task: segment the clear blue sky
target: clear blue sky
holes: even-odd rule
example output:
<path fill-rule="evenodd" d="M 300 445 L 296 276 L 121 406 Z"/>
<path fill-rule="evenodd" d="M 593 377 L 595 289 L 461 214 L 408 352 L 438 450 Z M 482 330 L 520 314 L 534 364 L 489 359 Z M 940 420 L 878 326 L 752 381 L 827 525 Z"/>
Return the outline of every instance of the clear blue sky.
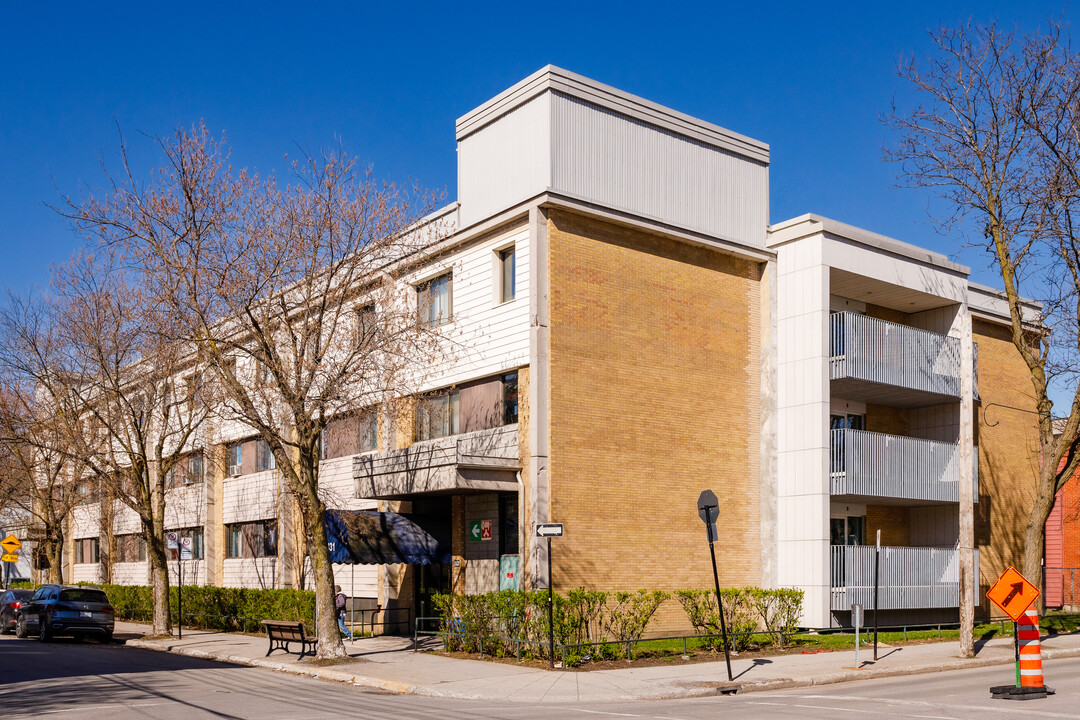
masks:
<path fill-rule="evenodd" d="M 155 135 L 204 119 L 211 131 L 229 134 L 235 164 L 265 171 L 286 169 L 285 155 L 301 146 L 315 149 L 341 142 L 387 179 L 412 179 L 456 198 L 454 119 L 549 62 L 771 144 L 771 218 L 774 222 L 812 211 L 951 254 L 956 240 L 939 237 L 927 221 L 925 195 L 894 187 L 895 168 L 880 158 L 888 133 L 877 117 L 906 92 L 893 71 L 902 54 L 927 49 L 926 29 L 973 19 L 1034 28 L 1061 6 L 1042 2 L 759 3 L 588 3 L 568 3 L 230 3 L 7 3 L 0 55 L 0 286 L 21 290 L 47 282 L 49 265 L 64 260 L 80 241 L 44 203 L 57 201 L 57 190 L 75 194 L 101 186 L 100 158 L 115 168 L 119 126 L 129 140 L 136 166 L 149 167 L 151 145 L 140 133 Z M 966 255 L 958 259 L 976 268 L 976 278 L 995 285 L 982 257 Z"/>

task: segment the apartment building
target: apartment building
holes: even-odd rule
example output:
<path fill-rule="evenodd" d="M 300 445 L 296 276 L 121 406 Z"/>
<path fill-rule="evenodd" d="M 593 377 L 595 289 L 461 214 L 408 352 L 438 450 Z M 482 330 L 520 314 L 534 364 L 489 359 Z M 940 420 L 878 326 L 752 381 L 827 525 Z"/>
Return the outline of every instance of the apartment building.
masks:
<path fill-rule="evenodd" d="M 336 578 L 349 594 L 424 615 L 432 592 L 547 586 L 547 544 L 533 537 L 536 523 L 563 522 L 565 535 L 552 543 L 553 579 L 558 590 L 709 587 L 712 570 L 695 499 L 706 488 L 722 498 L 718 556 L 721 585 L 797 586 L 805 590 L 804 626 L 844 625 L 852 603 L 868 604 L 870 547 L 881 534 L 883 619 L 908 622 L 955 619 L 958 609 L 961 552 L 976 556 L 975 601 L 988 614 L 983 592 L 1005 565 L 1018 563 L 1037 436 L 1033 415 L 1007 411 L 987 425 L 982 406 L 1028 407 L 1026 369 L 1008 340 L 1008 310 L 1001 294 L 970 282 L 969 269 L 933 252 L 813 214 L 769 224 L 769 146 L 747 137 L 549 65 L 464 116 L 456 124 L 459 199 L 438 214 L 455 228 L 438 260 L 417 268 L 409 281 L 462 352 L 426 375 L 425 399 L 358 411 L 334 421 L 325 441 L 319 481 L 332 508 L 401 513 L 445 550 L 430 564 L 335 565 Z M 185 581 L 235 586 L 292 587 L 303 581 L 292 508 L 269 455 L 242 425 L 207 430 L 204 447 L 170 483 L 168 527 L 193 540 Z M 145 583 L 145 553 L 129 512 L 90 501 L 73 512 L 68 578 Z M 682 613 L 673 607 L 659 616 L 659 630 L 682 629 Z M 112 548 L 108 566 L 100 561 L 105 542 Z"/>

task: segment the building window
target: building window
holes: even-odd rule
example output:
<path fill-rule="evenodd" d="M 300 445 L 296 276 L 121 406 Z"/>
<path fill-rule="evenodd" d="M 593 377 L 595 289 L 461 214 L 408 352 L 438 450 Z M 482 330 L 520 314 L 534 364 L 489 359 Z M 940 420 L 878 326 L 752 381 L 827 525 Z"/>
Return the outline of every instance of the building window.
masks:
<path fill-rule="evenodd" d="M 254 522 L 232 524 L 227 526 L 229 540 L 227 558 L 256 558 L 277 556 L 277 525 L 274 519 Z"/>
<path fill-rule="evenodd" d="M 460 398 L 458 391 L 451 391 L 421 399 L 418 406 L 416 416 L 417 440 L 429 440 L 459 433 Z"/>
<path fill-rule="evenodd" d="M 229 476 L 237 476 L 241 474 L 242 470 L 242 443 L 236 442 L 227 446 L 227 471 Z"/>
<path fill-rule="evenodd" d="M 99 538 L 75 539 L 75 564 L 92 564 L 100 562 L 99 547 Z"/>
<path fill-rule="evenodd" d="M 120 563 L 131 562 L 141 562 L 146 560 L 146 542 L 144 537 L 138 534 L 117 535 L 114 540 L 115 554 L 115 560 Z"/>
<path fill-rule="evenodd" d="M 452 277 L 451 273 L 447 273 L 417 286 L 417 295 L 419 315 L 422 322 L 428 325 L 438 325 L 449 321 L 451 313 L 451 301 Z"/>
<path fill-rule="evenodd" d="M 377 414 L 374 410 L 368 410 L 361 413 L 359 417 L 358 440 L 358 453 L 369 452 L 377 450 L 377 429 L 378 425 Z"/>
<path fill-rule="evenodd" d="M 276 459 L 269 447 L 268 443 L 262 439 L 256 441 L 256 472 L 271 470 L 276 469 Z"/>
<path fill-rule="evenodd" d="M 519 405 L 518 398 L 518 373 L 514 372 L 502 375 L 502 389 L 503 425 L 518 423 L 518 418 Z"/>
<path fill-rule="evenodd" d="M 374 305 L 369 304 L 357 307 L 357 342 L 358 346 L 363 346 L 368 343 L 375 334 L 377 327 L 376 309 Z"/>
<path fill-rule="evenodd" d="M 188 485 L 202 482 L 204 478 L 204 464 L 202 452 L 197 452 L 178 459 L 166 475 L 166 487 L 171 488 L 180 485 Z"/>
<path fill-rule="evenodd" d="M 501 302 L 507 302 L 514 299 L 516 294 L 516 254 L 514 246 L 499 252 L 500 284 L 501 291 L 500 296 Z"/>
<path fill-rule="evenodd" d="M 191 538 L 191 543 L 192 555 L 191 559 L 196 560 L 202 560 L 204 557 L 204 536 L 202 527 L 177 529 L 178 539 Z M 177 560 L 180 548 L 167 550 L 168 556 L 171 560 Z"/>

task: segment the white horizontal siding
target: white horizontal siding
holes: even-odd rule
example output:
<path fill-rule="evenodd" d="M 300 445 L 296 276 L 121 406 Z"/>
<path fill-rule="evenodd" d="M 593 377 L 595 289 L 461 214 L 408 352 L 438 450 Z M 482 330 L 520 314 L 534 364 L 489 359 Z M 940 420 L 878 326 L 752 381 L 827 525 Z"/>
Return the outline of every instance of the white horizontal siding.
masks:
<path fill-rule="evenodd" d="M 114 563 L 112 567 L 112 582 L 115 584 L 126 585 L 148 585 L 148 562 L 134 562 Z"/>
<path fill-rule="evenodd" d="M 360 499 L 356 497 L 356 482 L 353 476 L 353 460 L 357 455 L 351 455 L 321 461 L 319 467 L 319 496 L 329 508 L 349 510 L 370 510 L 377 509 L 377 502 L 372 500 Z"/>
<path fill-rule="evenodd" d="M 223 484 L 223 522 L 227 524 L 273 518 L 277 517 L 278 503 L 278 473 L 275 469 L 226 479 Z"/>
<path fill-rule="evenodd" d="M 114 534 L 123 535 L 137 533 L 141 534 L 143 530 L 141 519 L 135 511 L 125 504 L 119 501 L 114 501 L 113 512 L 113 530 Z"/>
<path fill-rule="evenodd" d="M 84 563 L 82 564 L 73 564 L 72 577 L 71 583 L 78 583 L 82 582 L 93 583 L 102 583 L 102 568 L 100 563 Z"/>
<path fill-rule="evenodd" d="M 205 569 L 206 564 L 205 560 L 193 560 L 189 561 L 183 561 L 183 585 L 205 585 Z M 176 585 L 178 581 L 178 570 L 176 561 L 170 561 L 168 564 L 168 570 L 171 585 Z"/>
<path fill-rule="evenodd" d="M 452 291 L 452 320 L 445 329 L 444 356 L 440 362 L 428 367 L 416 382 L 406 382 L 408 386 L 419 385 L 429 390 L 493 374 L 528 364 L 529 342 L 530 240 L 527 226 L 522 225 L 493 236 L 450 255 L 441 262 L 453 270 Z M 496 294 L 499 287 L 497 252 L 512 245 L 515 249 L 516 297 L 511 301 L 502 304 Z M 417 280 L 430 277 L 430 273 L 416 276 Z"/>
<path fill-rule="evenodd" d="M 182 528 L 202 526 L 205 516 L 205 487 L 202 482 L 170 489 L 166 491 L 165 528 Z"/>
<path fill-rule="evenodd" d="M 97 538 L 100 534 L 100 505 L 96 504 L 77 505 L 72 512 L 72 526 L 73 538 L 77 539 L 86 538 Z"/>
<path fill-rule="evenodd" d="M 277 587 L 276 583 L 277 557 L 263 558 L 224 559 L 222 587 L 255 588 L 269 589 Z"/>

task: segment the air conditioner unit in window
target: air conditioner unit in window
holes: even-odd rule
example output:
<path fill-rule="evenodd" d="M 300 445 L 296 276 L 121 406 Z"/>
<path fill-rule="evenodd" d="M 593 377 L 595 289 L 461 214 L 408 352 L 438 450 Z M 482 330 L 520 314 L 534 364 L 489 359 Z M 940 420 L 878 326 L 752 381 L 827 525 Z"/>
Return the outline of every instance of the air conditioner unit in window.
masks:
<path fill-rule="evenodd" d="M 241 465 L 229 465 L 228 469 L 228 473 L 230 477 L 235 477 L 241 475 Z"/>

